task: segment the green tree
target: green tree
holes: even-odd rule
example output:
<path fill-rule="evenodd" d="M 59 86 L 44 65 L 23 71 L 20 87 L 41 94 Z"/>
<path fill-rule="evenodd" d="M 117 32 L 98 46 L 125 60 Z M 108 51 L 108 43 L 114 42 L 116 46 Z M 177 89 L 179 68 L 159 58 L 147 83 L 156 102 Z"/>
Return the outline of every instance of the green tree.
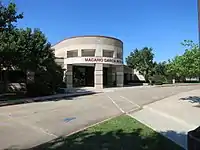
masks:
<path fill-rule="evenodd" d="M 152 81 L 153 84 L 162 84 L 167 82 L 167 71 L 166 73 L 167 69 L 167 64 L 164 60 L 164 62 L 158 62 L 160 63 L 154 62 L 153 74 L 154 75 L 150 77 Z"/>
<path fill-rule="evenodd" d="M 187 77 L 197 77 L 199 76 L 200 78 L 200 50 L 197 44 L 196 45 L 193 41 L 189 40 L 183 40 L 185 41 L 181 43 L 186 49 L 185 48 L 185 53 L 183 54 L 184 60 L 184 65 L 186 72 Z"/>
<path fill-rule="evenodd" d="M 18 32 L 19 36 L 18 43 L 16 48 L 19 53 L 19 57 L 17 65 L 17 67 L 25 72 L 34 72 L 35 74 L 35 83 L 28 85 L 29 94 L 33 96 L 40 95 L 46 95 L 51 94 L 61 85 L 62 81 L 63 73 L 62 68 L 55 63 L 55 58 L 54 51 L 51 47 L 51 45 L 47 40 L 47 39 L 43 33 L 38 29 L 33 30 L 33 31 L 29 28 L 25 29 L 27 30 L 21 29 L 19 29 Z"/>
<path fill-rule="evenodd" d="M 19 68 L 26 71 L 28 70 L 32 71 L 36 71 L 40 69 L 46 69 L 47 66 L 45 65 L 48 64 L 50 62 L 54 62 L 55 58 L 53 49 L 51 49 L 51 45 L 47 40 L 47 39 L 43 33 L 38 29 L 34 29 L 32 32 L 32 29 L 28 28 L 26 29 L 18 29 L 18 40 L 16 48 L 17 51 L 20 56 L 19 57 L 19 63 L 17 64 Z"/>
<path fill-rule="evenodd" d="M 17 55 L 16 48 L 15 50 L 16 46 L 18 37 L 17 38 L 16 28 L 15 24 L 18 20 L 23 18 L 23 14 L 21 13 L 17 13 L 16 8 L 16 4 L 12 3 L 8 4 L 8 6 L 4 6 L 0 1 L 0 57 L 1 55 L 0 62 L 0 69 L 10 69 L 15 64 L 16 64 Z"/>
<path fill-rule="evenodd" d="M 170 60 L 169 61 L 167 65 L 167 71 L 166 71 L 168 76 L 172 79 L 181 80 L 182 77 L 183 79 L 186 75 L 186 71 L 184 65 L 184 57 L 182 56 L 176 56 L 174 59 Z"/>
<path fill-rule="evenodd" d="M 155 65 L 153 61 L 154 55 L 152 51 L 153 51 L 152 48 L 144 47 L 144 48 L 140 50 L 136 49 L 132 52 L 130 54 L 126 59 L 126 62 L 128 66 L 139 71 L 145 78 L 147 82 L 148 81 L 151 82 L 150 78 L 154 73 L 154 65 Z"/>
<path fill-rule="evenodd" d="M 175 78 L 179 80 L 184 80 L 185 78 L 189 78 L 196 77 L 200 76 L 200 51 L 198 45 L 193 42 L 194 41 L 188 40 L 184 40 L 181 44 L 185 47 L 185 51 L 183 55 L 177 56 L 174 59 L 170 60 L 167 66 L 167 70 L 168 74 L 169 74 Z"/>
<path fill-rule="evenodd" d="M 23 14 L 18 14 L 16 10 L 16 5 L 13 3 L 11 3 L 7 6 L 3 6 L 5 5 L 0 4 L 0 59 L 0 68 L 8 71 L 11 69 L 17 69 L 21 70 L 25 72 L 35 72 L 35 82 L 28 86 L 28 92 L 35 96 L 38 95 L 45 95 L 53 93 L 58 87 L 62 82 L 62 68 L 55 63 L 54 49 L 51 49 L 51 44 L 47 40 L 44 34 L 38 29 L 31 30 L 30 28 L 24 29 L 20 29 L 15 26 L 15 24 L 18 20 L 23 18 Z"/>
<path fill-rule="evenodd" d="M 4 91 L 7 91 L 7 71 L 13 68 L 17 61 L 17 53 L 15 49 L 16 45 L 17 36 L 16 35 L 15 28 L 15 24 L 18 20 L 23 18 L 23 14 L 22 13 L 18 14 L 16 11 L 16 5 L 13 3 L 11 3 L 6 6 L 4 5 L 0 2 L 0 57 L 0 75 L 2 75 L 2 71 L 3 69 L 5 70 L 4 77 Z M 1 77 L 0 79 L 2 79 L 2 76 L 0 76 Z"/>
<path fill-rule="evenodd" d="M 166 70 L 167 64 L 164 60 L 163 62 L 155 63 L 154 67 L 155 65 L 155 74 L 160 75 L 166 76 Z"/>
<path fill-rule="evenodd" d="M 0 32 L 5 31 L 5 30 L 10 31 L 14 28 L 15 28 L 15 24 L 13 23 L 16 23 L 18 20 L 23 18 L 23 13 L 17 13 L 16 8 L 16 4 L 14 3 L 9 3 L 8 6 L 3 5 L 1 1 L 0 2 Z"/>
<path fill-rule="evenodd" d="M 181 42 L 181 46 L 182 44 L 186 49 L 184 50 L 198 49 L 199 49 L 199 48 L 198 44 L 196 44 L 191 40 L 183 40 L 185 41 Z"/>

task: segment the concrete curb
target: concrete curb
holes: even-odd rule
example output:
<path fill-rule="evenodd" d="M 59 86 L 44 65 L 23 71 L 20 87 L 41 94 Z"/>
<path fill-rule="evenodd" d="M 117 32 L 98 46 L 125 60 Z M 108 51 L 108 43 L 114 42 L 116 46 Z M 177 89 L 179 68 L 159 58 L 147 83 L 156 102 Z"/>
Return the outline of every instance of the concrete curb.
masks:
<path fill-rule="evenodd" d="M 132 113 L 140 110 L 142 110 L 142 108 L 137 108 L 133 109 L 127 112 L 122 112 L 118 114 L 107 118 L 101 121 L 99 121 L 90 125 L 88 125 L 84 127 L 77 130 L 70 132 L 72 133 L 67 134 L 64 136 L 62 137 L 66 137 L 65 138 L 72 135 L 82 131 L 87 130 L 87 129 L 95 126 L 108 121 L 118 117 L 121 116 L 125 115 L 129 116 L 131 112 Z"/>
<path fill-rule="evenodd" d="M 39 97 L 32 98 L 18 99 L 10 101 L 5 102 L 7 101 L 3 102 L 5 103 L 0 103 L 0 107 L 12 105 L 24 104 L 27 103 L 38 102 L 50 100 L 55 100 L 61 98 L 74 97 L 88 95 L 97 94 L 100 92 L 96 92 L 86 91 L 88 92 L 83 92 L 68 94 L 60 94 L 47 96 Z"/>

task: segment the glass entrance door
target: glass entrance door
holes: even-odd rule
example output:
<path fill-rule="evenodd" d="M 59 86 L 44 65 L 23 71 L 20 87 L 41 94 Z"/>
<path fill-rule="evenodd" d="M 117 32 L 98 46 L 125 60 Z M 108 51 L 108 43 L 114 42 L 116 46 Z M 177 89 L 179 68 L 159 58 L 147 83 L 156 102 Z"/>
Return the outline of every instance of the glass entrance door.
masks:
<path fill-rule="evenodd" d="M 93 88 L 94 84 L 94 67 L 86 67 L 86 77 L 85 75 L 86 81 L 86 86 L 92 86 Z"/>
<path fill-rule="evenodd" d="M 105 68 L 104 66 L 103 71 L 103 86 L 106 87 L 108 86 L 108 68 Z"/>
<path fill-rule="evenodd" d="M 94 86 L 94 67 L 80 66 L 73 66 L 73 83 L 74 87 L 81 87 Z"/>

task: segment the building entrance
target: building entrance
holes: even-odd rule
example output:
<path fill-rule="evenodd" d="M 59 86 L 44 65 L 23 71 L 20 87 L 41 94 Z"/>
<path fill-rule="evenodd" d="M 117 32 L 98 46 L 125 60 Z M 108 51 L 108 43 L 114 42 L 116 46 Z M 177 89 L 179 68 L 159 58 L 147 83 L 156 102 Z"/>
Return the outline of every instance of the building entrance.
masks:
<path fill-rule="evenodd" d="M 91 87 L 89 86 L 93 87 L 94 85 L 94 67 L 82 66 L 73 66 L 73 86 L 76 87 Z"/>

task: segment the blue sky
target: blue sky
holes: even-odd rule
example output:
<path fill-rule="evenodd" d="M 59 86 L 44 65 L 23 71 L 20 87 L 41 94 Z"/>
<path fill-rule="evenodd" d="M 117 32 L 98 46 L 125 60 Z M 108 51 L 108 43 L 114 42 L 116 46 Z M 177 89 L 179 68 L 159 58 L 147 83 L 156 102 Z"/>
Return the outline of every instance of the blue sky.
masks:
<path fill-rule="evenodd" d="M 135 48 L 141 48 L 146 46 L 154 48 L 155 58 L 156 61 L 161 61 L 166 60 L 184 52 L 184 48 L 180 44 L 185 38 L 197 42 L 197 4 L 196 0 L 56 0 L 14 0 L 18 7 L 18 12 L 24 12 L 24 19 L 18 23 L 18 27 L 23 27 L 40 28 L 46 35 L 49 41 L 53 44 L 67 37 L 79 35 L 100 35 L 113 36 L 121 39 L 124 43 L 124 58 Z"/>

